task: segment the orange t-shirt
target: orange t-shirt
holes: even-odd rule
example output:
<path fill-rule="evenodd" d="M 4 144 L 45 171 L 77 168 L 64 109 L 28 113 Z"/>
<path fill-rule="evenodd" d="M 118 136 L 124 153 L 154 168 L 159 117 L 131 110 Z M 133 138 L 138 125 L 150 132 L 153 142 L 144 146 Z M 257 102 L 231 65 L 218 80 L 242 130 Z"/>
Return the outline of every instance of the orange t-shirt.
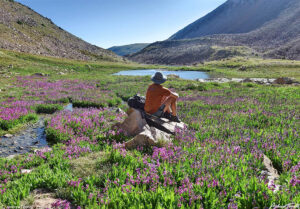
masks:
<path fill-rule="evenodd" d="M 164 98 L 170 96 L 171 92 L 170 90 L 158 84 L 153 84 L 148 87 L 148 89 L 146 95 L 145 107 L 144 108 L 147 113 L 154 114 L 159 109 L 163 102 Z"/>

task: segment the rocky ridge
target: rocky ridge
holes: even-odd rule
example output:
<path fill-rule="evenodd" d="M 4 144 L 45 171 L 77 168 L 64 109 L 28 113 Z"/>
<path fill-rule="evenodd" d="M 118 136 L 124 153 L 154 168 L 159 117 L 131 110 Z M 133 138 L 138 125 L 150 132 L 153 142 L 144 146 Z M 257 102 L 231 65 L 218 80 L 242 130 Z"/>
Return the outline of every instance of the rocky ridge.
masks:
<path fill-rule="evenodd" d="M 50 56 L 75 59 L 84 60 L 106 60 L 115 61 L 122 59 L 112 52 L 88 43 L 64 30 L 56 25 L 48 18 L 42 16 L 28 7 L 16 2 L 12 0 L 0 0 L 0 48 L 29 53 Z"/>
<path fill-rule="evenodd" d="M 296 0 L 231 0 L 226 2 L 217 9 L 178 32 L 176 33 L 167 40 L 153 43 L 139 52 L 127 57 L 134 61 L 142 63 L 153 64 L 186 65 L 200 63 L 204 61 L 219 60 L 236 56 L 251 57 L 261 57 L 283 59 L 300 60 L 300 1 Z"/>

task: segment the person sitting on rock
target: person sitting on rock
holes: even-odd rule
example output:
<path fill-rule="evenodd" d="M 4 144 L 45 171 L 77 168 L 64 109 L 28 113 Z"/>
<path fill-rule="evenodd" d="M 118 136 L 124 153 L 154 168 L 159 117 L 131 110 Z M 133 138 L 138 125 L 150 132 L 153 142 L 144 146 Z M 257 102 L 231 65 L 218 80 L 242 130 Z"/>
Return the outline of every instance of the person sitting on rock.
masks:
<path fill-rule="evenodd" d="M 161 85 L 163 83 L 167 80 L 167 77 L 160 72 L 156 72 L 151 78 L 151 79 L 154 83 L 148 87 L 147 93 L 146 94 L 146 98 L 144 110 L 148 113 L 158 117 L 163 117 L 175 122 L 181 122 L 177 116 L 177 109 L 176 105 L 178 97 L 179 97 L 177 93 L 173 92 L 166 88 Z"/>

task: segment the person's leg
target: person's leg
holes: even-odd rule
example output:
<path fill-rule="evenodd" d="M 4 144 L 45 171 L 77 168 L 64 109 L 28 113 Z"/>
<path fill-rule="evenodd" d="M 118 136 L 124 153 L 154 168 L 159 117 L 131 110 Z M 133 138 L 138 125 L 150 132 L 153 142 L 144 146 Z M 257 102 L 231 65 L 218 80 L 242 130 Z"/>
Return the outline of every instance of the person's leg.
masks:
<path fill-rule="evenodd" d="M 177 116 L 177 101 L 174 97 L 174 99 L 171 104 L 172 115 L 175 116 Z"/>
<path fill-rule="evenodd" d="M 163 111 L 164 112 L 170 111 L 171 107 L 170 109 L 171 105 L 171 97 L 167 97 L 163 103 L 162 104 L 166 106 L 164 108 Z"/>
<path fill-rule="evenodd" d="M 176 103 L 176 98 L 172 97 L 168 97 L 163 104 L 165 105 L 165 107 L 163 111 L 166 112 L 171 113 L 172 111 L 172 115 L 176 116 L 177 112 Z"/>
<path fill-rule="evenodd" d="M 162 117 L 164 117 L 172 121 L 180 123 L 181 122 L 177 116 L 177 106 L 176 108 L 177 99 L 173 97 L 168 97 L 164 102 L 162 105 L 160 109 L 163 107 L 165 107 L 162 110 Z"/>

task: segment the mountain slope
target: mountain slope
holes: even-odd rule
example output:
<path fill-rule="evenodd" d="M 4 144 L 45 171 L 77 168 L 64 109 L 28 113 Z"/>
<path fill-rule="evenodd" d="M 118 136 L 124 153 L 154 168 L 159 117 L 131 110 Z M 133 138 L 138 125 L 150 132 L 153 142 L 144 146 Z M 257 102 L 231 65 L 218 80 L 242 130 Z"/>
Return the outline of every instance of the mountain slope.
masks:
<path fill-rule="evenodd" d="M 115 53 L 120 56 L 124 56 L 139 52 L 141 50 L 150 44 L 148 43 L 138 43 L 134 44 L 119 46 L 114 46 L 110 48 L 107 49 L 110 50 L 114 52 Z"/>
<path fill-rule="evenodd" d="M 229 0 L 216 9 L 202 18 L 189 25 L 172 36 L 171 35 L 170 40 L 186 39 L 195 38 L 207 35 L 220 34 L 229 34 L 246 33 L 254 30 L 262 26 L 269 21 L 274 19 L 283 11 L 287 8 L 288 4 L 291 0 Z"/>
<path fill-rule="evenodd" d="M 236 56 L 261 56 L 273 58 L 290 59 L 300 59 L 300 0 L 282 0 L 285 4 L 283 10 L 274 17 L 256 29 L 246 33 L 232 34 L 219 34 L 202 36 L 192 39 L 183 39 L 173 40 L 181 36 L 175 34 L 172 39 L 161 42 L 157 42 L 148 46 L 140 52 L 128 57 L 132 60 L 144 63 L 175 64 L 191 64 L 207 60 L 221 59 Z M 263 4 L 267 1 L 273 8 L 278 8 L 278 5 L 283 5 L 277 0 L 230 0 L 225 3 L 226 5 L 235 1 L 235 9 L 238 10 L 237 4 L 243 8 L 243 2 L 254 2 Z M 235 28 L 235 22 L 232 23 L 232 28 Z M 206 16 L 204 19 L 208 19 Z"/>
<path fill-rule="evenodd" d="M 223 59 L 224 58 L 249 54 L 251 50 L 245 47 L 234 47 L 232 43 L 223 41 L 223 40 L 211 38 L 201 38 L 197 39 L 175 40 L 170 40 L 159 42 L 154 43 L 145 48 L 138 53 L 127 56 L 127 58 L 136 62 L 148 64 L 157 64 L 180 65 L 184 65 L 193 64 L 209 60 Z"/>
<path fill-rule="evenodd" d="M 50 56 L 70 58 L 74 59 L 89 60 L 105 59 L 106 60 L 120 60 L 120 58 L 112 52 L 90 44 L 56 26 L 51 20 L 40 15 L 31 9 L 23 5 L 12 0 L 0 0 L 0 48 L 8 49 L 17 51 Z"/>

